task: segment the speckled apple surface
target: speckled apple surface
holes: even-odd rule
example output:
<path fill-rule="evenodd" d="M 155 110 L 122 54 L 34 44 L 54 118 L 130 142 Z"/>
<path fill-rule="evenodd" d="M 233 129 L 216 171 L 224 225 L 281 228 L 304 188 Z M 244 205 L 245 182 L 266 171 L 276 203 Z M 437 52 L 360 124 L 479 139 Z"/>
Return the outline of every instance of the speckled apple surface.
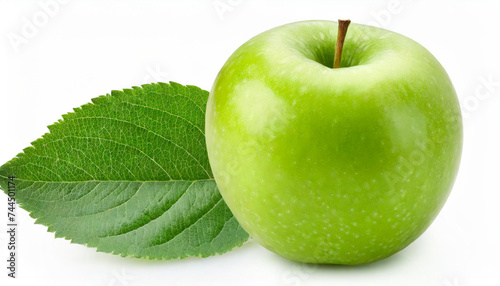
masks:
<path fill-rule="evenodd" d="M 224 199 L 245 230 L 264 247 L 288 259 L 304 262 L 342 264 L 363 264 L 387 257 L 403 249 L 423 233 L 437 215 L 448 197 L 458 170 L 462 145 L 462 121 L 457 97 L 446 71 L 425 48 L 405 36 L 378 28 L 351 23 L 345 41 L 341 68 L 332 70 L 337 23 L 329 21 L 305 21 L 274 28 L 251 39 L 234 52 L 218 74 L 210 94 L 206 115 L 206 138 L 211 167 Z"/>

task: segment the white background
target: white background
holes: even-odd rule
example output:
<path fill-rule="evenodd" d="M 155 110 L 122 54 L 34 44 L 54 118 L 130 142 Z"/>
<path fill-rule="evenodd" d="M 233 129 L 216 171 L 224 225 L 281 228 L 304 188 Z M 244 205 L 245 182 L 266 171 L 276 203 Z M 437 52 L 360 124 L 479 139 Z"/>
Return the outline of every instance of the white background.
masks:
<path fill-rule="evenodd" d="M 310 266 L 288 261 L 266 250 L 253 241 L 227 254 L 204 259 L 194 258 L 170 261 L 149 261 L 109 255 L 55 237 L 44 226 L 36 225 L 24 210 L 18 210 L 19 234 L 19 279 L 6 278 L 5 262 L 0 263 L 0 285 L 7 285 L 235 285 L 324 285 L 445 286 L 500 285 L 500 190 L 498 186 L 500 153 L 500 85 L 499 54 L 500 2 L 474 1 L 323 1 L 294 1 L 206 0 L 201 1 L 71 1 L 50 6 L 52 12 L 44 10 L 42 1 L 0 1 L 0 163 L 6 162 L 48 130 L 46 126 L 60 119 L 61 115 L 109 91 L 157 81 L 174 81 L 184 84 L 193 84 L 209 90 L 218 71 L 233 51 L 252 36 L 275 26 L 300 20 L 350 18 L 353 22 L 377 25 L 403 34 L 419 42 L 430 50 L 447 70 L 456 88 L 463 109 L 465 136 L 461 168 L 451 196 L 435 222 L 419 239 L 403 251 L 383 261 L 356 267 L 334 266 Z M 7 259 L 5 232 L 7 196 L 0 193 L 0 261 Z M 35 25 L 36 31 L 22 34 L 28 22 Z M 25 38 L 21 44 L 11 43 L 15 36 Z"/>

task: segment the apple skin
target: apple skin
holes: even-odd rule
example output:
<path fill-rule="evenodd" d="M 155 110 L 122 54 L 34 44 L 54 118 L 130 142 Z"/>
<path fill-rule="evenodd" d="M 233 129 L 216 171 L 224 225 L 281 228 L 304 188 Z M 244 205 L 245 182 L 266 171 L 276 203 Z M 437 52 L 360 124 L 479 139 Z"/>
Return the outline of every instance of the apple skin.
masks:
<path fill-rule="evenodd" d="M 403 35 L 370 26 L 351 24 L 345 41 L 341 68 L 332 69 L 335 42 L 337 35 L 337 21 L 304 21 L 278 27 L 256 36 L 238 48 L 221 69 L 210 93 L 206 115 L 206 140 L 211 167 L 223 198 L 244 229 L 264 247 L 288 259 L 302 262 L 356 265 L 380 260 L 400 251 L 420 236 L 436 217 L 448 197 L 458 170 L 462 146 L 462 120 L 456 93 L 446 72 L 436 59 L 421 45 Z"/>

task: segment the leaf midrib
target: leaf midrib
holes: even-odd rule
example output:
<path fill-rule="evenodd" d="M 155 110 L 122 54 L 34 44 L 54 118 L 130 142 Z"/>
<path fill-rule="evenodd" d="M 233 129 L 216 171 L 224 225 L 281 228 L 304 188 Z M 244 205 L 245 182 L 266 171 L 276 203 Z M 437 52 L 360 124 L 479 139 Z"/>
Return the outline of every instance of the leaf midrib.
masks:
<path fill-rule="evenodd" d="M 145 183 L 152 182 L 150 183 L 161 182 L 188 182 L 186 181 L 192 182 L 207 181 L 211 181 L 215 180 L 214 178 L 202 179 L 191 180 L 187 179 L 177 180 L 152 180 L 154 181 L 148 180 L 98 180 L 94 180 L 62 181 L 46 181 L 34 180 L 30 180 L 15 178 L 14 181 L 21 181 L 39 183 L 78 183 L 95 182 L 99 183 L 100 182 L 117 182 L 115 183 L 124 182 L 130 182 Z M 10 178 L 0 174 L 0 177 L 7 179 Z"/>

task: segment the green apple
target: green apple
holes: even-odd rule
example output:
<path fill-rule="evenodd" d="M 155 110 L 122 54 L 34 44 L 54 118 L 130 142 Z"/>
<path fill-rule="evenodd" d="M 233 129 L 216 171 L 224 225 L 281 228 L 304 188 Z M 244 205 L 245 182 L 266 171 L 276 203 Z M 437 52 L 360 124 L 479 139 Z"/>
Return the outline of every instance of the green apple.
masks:
<path fill-rule="evenodd" d="M 206 115 L 206 139 L 211 166 L 223 198 L 244 229 L 264 247 L 286 258 L 301 262 L 343 264 L 363 264 L 385 258 L 403 249 L 420 236 L 436 217 L 448 197 L 458 170 L 462 146 L 462 120 L 456 93 L 446 72 L 430 52 L 416 42 L 399 34 L 370 26 L 351 24 L 345 41 L 340 68 L 332 69 L 338 22 L 326 21 L 305 21 L 277 27 L 254 37 L 237 49 L 220 71 L 210 93 Z"/>

